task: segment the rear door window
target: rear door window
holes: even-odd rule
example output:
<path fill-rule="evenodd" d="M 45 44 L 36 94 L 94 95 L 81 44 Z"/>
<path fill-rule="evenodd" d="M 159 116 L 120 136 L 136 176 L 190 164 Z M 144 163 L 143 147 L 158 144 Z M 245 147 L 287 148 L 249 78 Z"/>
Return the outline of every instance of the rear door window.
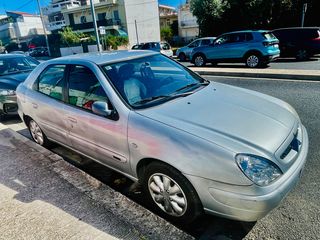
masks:
<path fill-rule="evenodd" d="M 64 77 L 65 73 L 66 65 L 54 65 L 45 69 L 40 75 L 37 82 L 38 82 L 38 86 L 37 87 L 38 91 L 55 99 L 59 100 L 63 100 L 63 95 Z"/>

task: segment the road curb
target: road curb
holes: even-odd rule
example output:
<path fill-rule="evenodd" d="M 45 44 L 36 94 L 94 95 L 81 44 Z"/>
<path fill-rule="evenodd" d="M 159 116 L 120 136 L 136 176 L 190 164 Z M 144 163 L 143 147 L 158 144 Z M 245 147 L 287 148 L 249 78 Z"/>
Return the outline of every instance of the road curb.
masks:
<path fill-rule="evenodd" d="M 43 164 L 75 187 L 81 192 L 85 194 L 96 202 L 102 205 L 112 213 L 135 228 L 142 235 L 142 239 L 194 239 L 193 237 L 180 230 L 165 220 L 154 214 L 150 211 L 129 199 L 125 196 L 118 192 L 74 166 L 64 160 L 63 158 L 47 149 L 44 148 L 16 132 L 10 129 L 1 130 L 1 134 L 12 139 L 20 144 L 26 144 L 31 150 L 29 151 L 36 151 L 42 154 L 46 160 L 39 164 Z"/>
<path fill-rule="evenodd" d="M 320 74 L 318 75 L 313 75 L 293 74 L 287 74 L 267 73 L 251 72 L 253 73 L 247 72 L 232 72 L 224 71 L 226 72 L 220 71 L 208 71 L 195 68 L 189 68 L 193 71 L 201 75 L 212 76 L 226 76 L 239 77 L 260 78 L 270 78 L 279 79 L 298 80 L 319 81 L 320 81 Z"/>

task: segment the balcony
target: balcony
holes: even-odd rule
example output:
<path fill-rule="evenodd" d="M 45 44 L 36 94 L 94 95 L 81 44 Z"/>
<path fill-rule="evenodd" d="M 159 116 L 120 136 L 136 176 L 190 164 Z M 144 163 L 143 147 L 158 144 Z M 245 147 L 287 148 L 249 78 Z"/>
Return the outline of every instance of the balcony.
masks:
<path fill-rule="evenodd" d="M 199 27 L 199 26 L 196 20 L 194 19 L 190 20 L 181 21 L 180 24 L 181 28 L 190 28 Z"/>
<path fill-rule="evenodd" d="M 65 20 L 61 20 L 59 21 L 50 22 L 47 26 L 49 31 L 50 30 L 51 31 L 58 30 L 66 26 Z"/>
<path fill-rule="evenodd" d="M 99 20 L 97 21 L 97 25 L 98 27 L 103 26 L 107 27 L 106 28 L 106 30 L 113 29 L 117 29 L 121 27 L 121 20 L 111 19 L 107 19 L 103 20 Z M 83 23 L 79 24 L 69 25 L 71 26 L 73 30 L 86 30 L 93 29 L 93 22 L 86 22 L 88 23 Z"/>
<path fill-rule="evenodd" d="M 70 0 L 68 1 L 61 2 L 57 3 L 48 5 L 50 6 L 44 7 L 42 9 L 44 15 L 48 15 L 56 13 L 61 12 L 62 9 L 69 9 L 76 8 L 81 6 L 81 3 L 78 1 L 73 0 Z"/>

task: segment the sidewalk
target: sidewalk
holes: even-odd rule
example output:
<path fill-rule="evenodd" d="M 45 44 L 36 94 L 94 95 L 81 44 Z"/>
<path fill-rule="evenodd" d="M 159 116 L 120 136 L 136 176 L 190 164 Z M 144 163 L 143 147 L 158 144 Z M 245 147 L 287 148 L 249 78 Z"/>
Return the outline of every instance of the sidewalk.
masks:
<path fill-rule="evenodd" d="M 73 166 L 66 162 L 59 156 L 39 146 L 12 130 L 6 129 L 0 131 L 0 239 L 40 239 L 87 239 L 192 239 L 191 237 L 157 216 Z"/>
<path fill-rule="evenodd" d="M 238 68 L 229 68 L 207 67 L 200 68 L 196 67 L 190 67 L 191 70 L 196 72 L 202 75 L 213 76 L 228 76 L 241 77 L 264 78 L 287 79 L 298 80 L 320 81 L 320 70 L 303 70 L 281 69 L 260 69 Z"/>

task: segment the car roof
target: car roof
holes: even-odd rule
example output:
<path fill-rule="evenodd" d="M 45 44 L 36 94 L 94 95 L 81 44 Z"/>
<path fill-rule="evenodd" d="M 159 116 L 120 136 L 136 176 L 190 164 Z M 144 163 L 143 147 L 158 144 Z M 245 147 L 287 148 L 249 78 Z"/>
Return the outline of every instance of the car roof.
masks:
<path fill-rule="evenodd" d="M 285 30 L 300 30 L 304 29 L 319 30 L 320 28 L 320 27 L 293 27 L 289 28 L 281 28 L 272 30 L 272 31 Z"/>
<path fill-rule="evenodd" d="M 53 62 L 62 62 L 77 61 L 79 60 L 92 62 L 98 65 L 129 60 L 137 58 L 161 54 L 153 51 L 141 50 L 119 50 L 117 51 L 111 51 L 99 53 L 98 52 L 92 53 L 88 53 L 71 55 L 58 58 L 51 60 L 48 61 Z"/>
<path fill-rule="evenodd" d="M 243 30 L 239 31 L 236 31 L 223 33 L 222 35 L 227 34 L 241 33 L 245 33 L 252 32 L 250 33 L 259 32 L 259 33 L 266 32 L 270 32 L 270 30 Z"/>
<path fill-rule="evenodd" d="M 217 37 L 201 37 L 203 38 L 198 38 L 193 41 L 199 40 L 210 39 L 215 39 Z"/>
<path fill-rule="evenodd" d="M 11 53 L 7 54 L 0 54 L 0 59 L 5 58 L 13 58 L 22 57 L 26 57 L 26 56 L 22 54 L 18 54 Z"/>

